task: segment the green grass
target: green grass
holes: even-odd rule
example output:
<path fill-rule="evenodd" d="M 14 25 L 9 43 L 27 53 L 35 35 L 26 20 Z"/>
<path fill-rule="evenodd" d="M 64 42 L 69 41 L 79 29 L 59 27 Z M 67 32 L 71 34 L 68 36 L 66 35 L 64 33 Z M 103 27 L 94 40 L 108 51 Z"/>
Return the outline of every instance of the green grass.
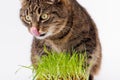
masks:
<path fill-rule="evenodd" d="M 83 53 L 81 54 L 74 51 L 73 50 L 73 54 L 72 56 L 68 53 L 60 52 L 62 53 L 52 52 L 48 52 L 45 48 L 45 52 L 47 53 L 47 56 L 42 56 L 39 61 L 38 66 L 38 68 L 36 69 L 33 68 L 34 73 L 34 77 L 33 80 L 88 80 L 88 73 L 86 72 L 88 67 L 86 63 L 87 57 L 86 58 L 86 53 Z"/>
<path fill-rule="evenodd" d="M 69 53 L 65 53 L 63 52 L 59 53 L 52 51 L 54 52 L 48 52 L 46 49 L 44 50 L 47 54 L 47 56 L 45 55 L 41 57 L 39 61 L 37 69 L 36 67 L 35 69 L 32 65 L 32 69 L 31 67 L 26 67 L 24 68 L 29 68 L 33 70 L 33 80 L 88 80 L 88 75 L 89 73 L 87 71 L 88 67 L 86 63 L 87 57 L 86 58 L 86 53 L 78 53 L 74 51 L 73 51 L 72 55 L 73 53 L 72 57 Z"/>

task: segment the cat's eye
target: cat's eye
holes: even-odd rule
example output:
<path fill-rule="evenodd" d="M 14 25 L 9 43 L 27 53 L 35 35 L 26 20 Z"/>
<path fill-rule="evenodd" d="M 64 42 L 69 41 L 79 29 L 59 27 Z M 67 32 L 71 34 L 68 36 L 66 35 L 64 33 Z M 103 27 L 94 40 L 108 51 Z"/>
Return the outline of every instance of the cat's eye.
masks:
<path fill-rule="evenodd" d="M 45 20 L 49 18 L 48 14 L 42 14 L 41 17 L 41 19 Z"/>
<path fill-rule="evenodd" d="M 26 16 L 25 19 L 30 22 L 31 21 L 31 17 L 30 16 Z"/>

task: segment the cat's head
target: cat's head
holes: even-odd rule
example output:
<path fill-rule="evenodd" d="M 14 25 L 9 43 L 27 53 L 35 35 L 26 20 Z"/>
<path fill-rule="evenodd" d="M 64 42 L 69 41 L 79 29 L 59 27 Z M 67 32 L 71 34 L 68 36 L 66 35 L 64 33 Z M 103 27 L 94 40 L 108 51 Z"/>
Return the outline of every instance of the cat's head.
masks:
<path fill-rule="evenodd" d="M 27 27 L 30 33 L 34 36 L 40 39 L 44 39 L 50 36 L 53 36 L 62 31 L 66 24 L 67 24 L 69 11 L 68 12 L 69 8 L 69 0 L 21 0 L 22 7 L 20 11 L 20 17 L 22 21 Z"/>

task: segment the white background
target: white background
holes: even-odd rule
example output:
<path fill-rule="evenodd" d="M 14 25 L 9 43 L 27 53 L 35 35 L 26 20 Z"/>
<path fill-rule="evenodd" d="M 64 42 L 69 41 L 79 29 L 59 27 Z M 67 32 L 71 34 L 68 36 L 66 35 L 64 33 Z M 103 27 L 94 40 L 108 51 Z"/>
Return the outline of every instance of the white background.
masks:
<path fill-rule="evenodd" d="M 20 4 L 19 0 L 2 0 L 0 3 L 0 80 L 33 80 L 29 77 L 31 77 L 31 71 L 23 68 L 19 70 L 15 75 L 15 72 L 21 67 L 18 65 L 26 65 L 26 66 L 31 64 L 30 59 L 30 52 L 32 37 L 28 32 L 26 28 L 24 27 L 19 19 L 19 14 Z M 120 11 L 119 7 L 120 3 L 119 0 L 78 0 L 87 10 L 90 14 L 96 23 L 98 28 L 103 51 L 103 57 L 102 66 L 101 70 L 99 74 L 96 78 L 95 80 L 120 80 L 120 49 L 120 35 Z"/>

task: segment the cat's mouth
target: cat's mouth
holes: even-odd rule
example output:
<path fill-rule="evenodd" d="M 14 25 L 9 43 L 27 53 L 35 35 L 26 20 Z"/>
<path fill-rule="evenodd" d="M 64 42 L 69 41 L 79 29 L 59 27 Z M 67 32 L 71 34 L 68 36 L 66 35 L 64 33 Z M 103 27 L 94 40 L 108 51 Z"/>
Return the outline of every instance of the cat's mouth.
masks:
<path fill-rule="evenodd" d="M 30 29 L 30 33 L 34 36 L 39 39 L 44 39 L 48 37 L 53 33 L 49 32 L 42 32 L 38 31 L 36 27 L 31 27 Z"/>
<path fill-rule="evenodd" d="M 38 31 L 36 27 L 31 27 L 30 30 L 30 32 L 33 36 L 42 37 L 46 35 L 46 32 L 42 32 Z"/>
<path fill-rule="evenodd" d="M 42 37 L 46 35 L 46 33 L 42 33 L 44 34 L 40 34 L 39 36 Z"/>

